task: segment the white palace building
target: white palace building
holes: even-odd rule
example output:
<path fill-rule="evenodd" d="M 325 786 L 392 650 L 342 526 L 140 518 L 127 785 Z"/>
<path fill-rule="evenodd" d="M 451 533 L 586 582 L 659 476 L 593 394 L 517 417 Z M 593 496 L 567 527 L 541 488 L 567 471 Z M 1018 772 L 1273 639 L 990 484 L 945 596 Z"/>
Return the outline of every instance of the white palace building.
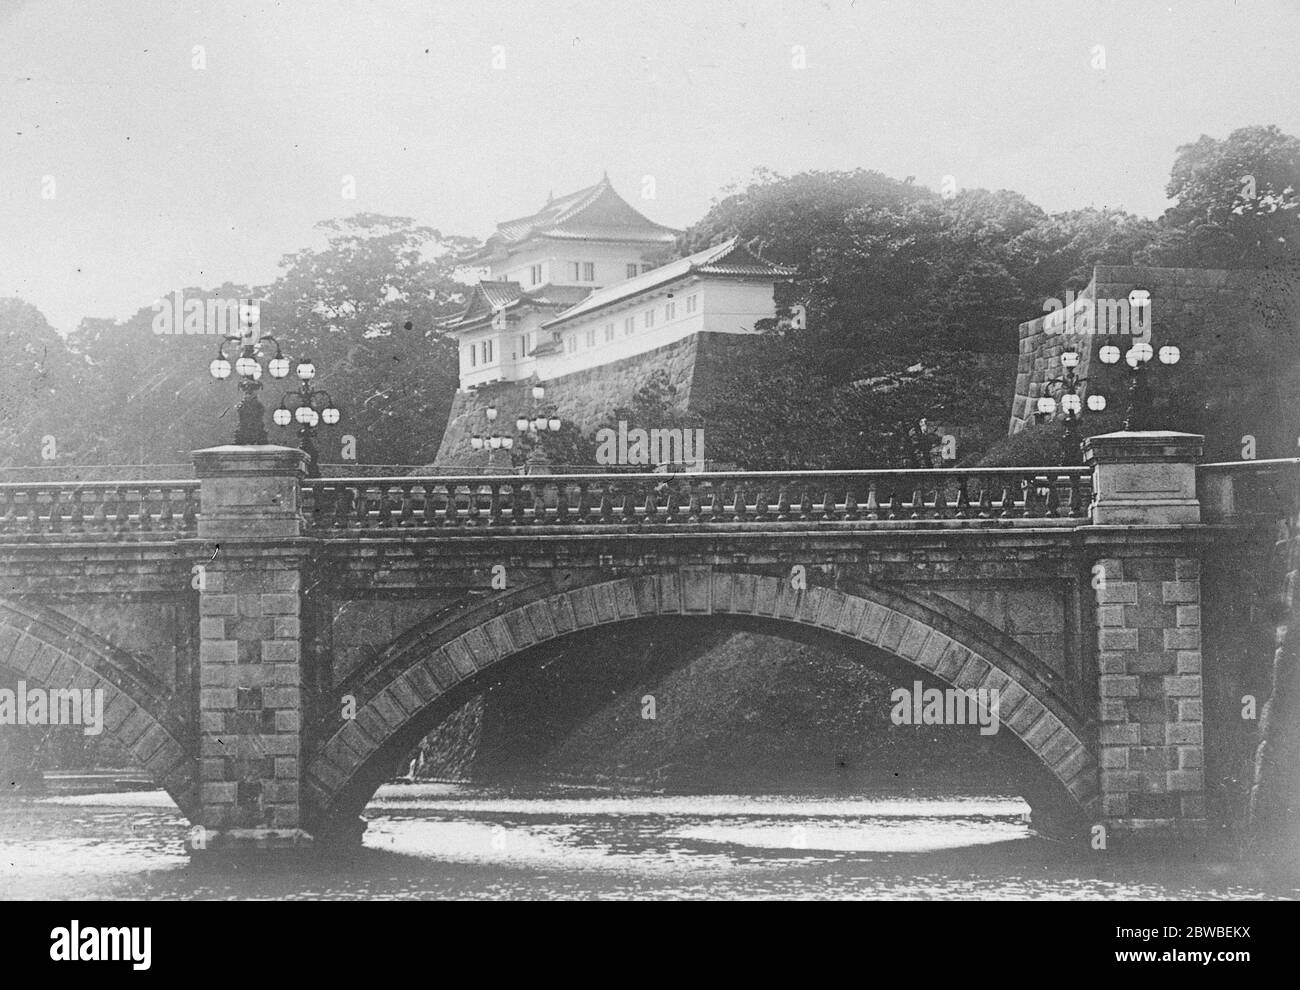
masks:
<path fill-rule="evenodd" d="M 499 224 L 476 259 L 489 273 L 472 289 L 466 310 L 444 326 L 459 344 L 460 389 L 533 378 L 546 381 L 660 348 L 702 331 L 737 334 L 753 334 L 757 320 L 774 317 L 774 285 L 794 271 L 761 260 L 732 239 L 689 256 L 665 263 L 679 232 L 649 220 L 617 195 L 606 176 L 598 184 L 549 202 L 536 214 Z"/>

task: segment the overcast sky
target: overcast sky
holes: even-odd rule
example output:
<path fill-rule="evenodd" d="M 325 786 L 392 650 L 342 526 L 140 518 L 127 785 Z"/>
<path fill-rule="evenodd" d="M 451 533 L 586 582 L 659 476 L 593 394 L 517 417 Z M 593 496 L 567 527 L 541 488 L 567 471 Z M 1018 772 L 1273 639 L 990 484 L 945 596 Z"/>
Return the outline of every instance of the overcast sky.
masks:
<path fill-rule="evenodd" d="M 1014 188 L 1049 211 L 1109 204 L 1154 217 L 1166 206 L 1163 190 L 1177 145 L 1258 122 L 1300 135 L 1300 4 L 1295 0 L 1128 2 L 1029 0 L 808 0 L 602 0 L 595 2 L 324 0 L 193 2 L 182 0 L 0 0 L 0 295 L 19 294 L 67 332 L 84 316 L 126 317 L 176 286 L 271 281 L 281 255 L 315 241 L 314 222 L 364 211 L 406 215 L 449 232 L 486 236 L 496 221 L 534 211 L 547 199 L 597 181 L 605 169 L 619 191 L 654 220 L 681 227 L 699 218 L 722 188 L 763 165 L 781 172 L 866 166 L 937 189 L 949 174 L 960 187 Z M 654 176 L 654 200 L 640 198 L 646 175 Z M 343 198 L 345 175 L 355 178 L 356 199 Z"/>

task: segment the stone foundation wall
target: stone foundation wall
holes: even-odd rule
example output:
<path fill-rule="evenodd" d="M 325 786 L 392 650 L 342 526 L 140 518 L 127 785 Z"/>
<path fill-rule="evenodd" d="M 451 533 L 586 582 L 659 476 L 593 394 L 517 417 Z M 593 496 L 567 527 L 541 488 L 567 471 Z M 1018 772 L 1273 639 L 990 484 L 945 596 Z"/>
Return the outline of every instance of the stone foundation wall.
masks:
<path fill-rule="evenodd" d="M 658 370 L 666 373 L 670 384 L 676 388 L 678 412 L 697 412 L 704 408 L 725 377 L 728 368 L 754 345 L 754 338 L 734 334 L 702 333 L 636 356 L 542 382 L 546 389 L 544 404 L 557 406 L 562 417 L 586 434 L 598 427 L 616 409 L 630 404 L 635 394 Z M 535 407 L 531 396 L 532 380 L 457 392 L 433 467 L 451 472 L 458 467 L 478 469 L 486 464 L 486 453 L 472 450 L 469 440 L 474 433 L 487 433 L 486 407 L 495 403 L 499 414 L 496 429 L 514 433 L 514 419 Z"/>

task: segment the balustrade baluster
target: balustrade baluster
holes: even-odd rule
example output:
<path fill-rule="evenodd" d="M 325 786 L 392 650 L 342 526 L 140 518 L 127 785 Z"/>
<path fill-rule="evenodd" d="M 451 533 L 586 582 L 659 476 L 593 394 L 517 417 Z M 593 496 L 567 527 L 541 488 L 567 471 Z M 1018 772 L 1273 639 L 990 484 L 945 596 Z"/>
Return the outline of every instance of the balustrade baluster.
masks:
<path fill-rule="evenodd" d="M 1002 496 L 1000 510 L 998 514 L 1000 518 L 1011 518 L 1014 514 L 1014 507 L 1015 505 L 1010 483 L 1006 481 L 1003 486 Z"/>
<path fill-rule="evenodd" d="M 846 490 L 846 494 L 844 515 L 844 519 L 850 521 L 856 521 L 860 518 L 856 498 L 852 488 Z"/>
<path fill-rule="evenodd" d="M 726 514 L 725 499 L 720 487 L 714 487 L 709 512 L 708 522 L 718 522 L 723 520 Z"/>
<path fill-rule="evenodd" d="M 139 523 L 140 532 L 149 532 L 153 531 L 152 507 L 147 486 L 141 486 L 139 493 L 138 513 Z"/>
<path fill-rule="evenodd" d="M 687 522 L 693 524 L 701 522 L 703 512 L 701 499 L 697 489 L 692 485 L 688 501 L 687 516 Z"/>
<path fill-rule="evenodd" d="M 37 503 L 38 496 L 35 489 L 29 491 L 26 509 L 26 529 L 29 534 L 38 534 L 41 530 L 39 507 Z"/>
<path fill-rule="evenodd" d="M 631 524 L 636 522 L 636 513 L 635 494 L 630 488 L 624 495 L 620 512 L 620 520 L 626 524 Z"/>
<path fill-rule="evenodd" d="M 1045 515 L 1050 518 L 1057 518 L 1059 514 L 1060 499 L 1057 484 L 1057 479 L 1049 475 L 1047 479 L 1047 487 L 1045 511 Z"/>
<path fill-rule="evenodd" d="M 801 521 L 810 521 L 812 514 L 812 503 L 810 494 L 807 485 L 803 487 L 799 507 L 799 514 L 798 519 Z"/>
<path fill-rule="evenodd" d="M 790 503 L 788 493 L 788 487 L 783 484 L 779 489 L 776 520 L 780 522 L 790 521 Z"/>
<path fill-rule="evenodd" d="M 892 520 L 898 519 L 902 512 L 902 506 L 896 485 L 892 488 L 888 506 L 887 519 Z"/>
<path fill-rule="evenodd" d="M 744 522 L 747 515 L 746 497 L 743 488 L 737 483 L 733 496 L 732 521 L 739 522 Z"/>
<path fill-rule="evenodd" d="M 181 527 L 183 531 L 189 532 L 197 529 L 197 518 L 199 493 L 197 489 L 186 488 L 184 492 L 184 506 L 182 512 Z"/>
<path fill-rule="evenodd" d="M 760 489 L 756 496 L 755 505 L 755 521 L 762 523 L 768 521 L 769 509 L 766 493 Z"/>
<path fill-rule="evenodd" d="M 1077 474 L 1070 474 L 1070 494 L 1068 512 L 1069 518 L 1080 518 L 1083 514 L 1083 509 L 1081 487 L 1081 477 Z"/>
<path fill-rule="evenodd" d="M 115 506 L 116 510 L 115 521 L 115 527 L 118 533 L 127 532 L 130 528 L 130 510 L 127 502 L 125 486 L 118 486 L 115 495 Z"/>
<path fill-rule="evenodd" d="M 57 534 L 63 532 L 62 507 L 59 496 L 61 491 L 57 488 L 52 490 L 49 514 L 48 532 Z"/>
<path fill-rule="evenodd" d="M 653 524 L 658 522 L 658 508 L 656 494 L 653 487 L 647 492 L 644 505 L 646 509 L 642 520 L 643 524 Z"/>
<path fill-rule="evenodd" d="M 964 519 L 969 517 L 970 513 L 970 503 L 967 489 L 969 481 L 968 477 L 964 474 L 957 477 L 957 484 L 958 488 L 954 516 L 958 519 Z"/>
<path fill-rule="evenodd" d="M 71 494 L 72 507 L 69 525 L 70 532 L 79 534 L 85 532 L 85 522 L 82 498 L 82 492 L 78 489 L 74 488 Z"/>
<path fill-rule="evenodd" d="M 0 516 L 0 530 L 7 532 L 12 532 L 15 528 L 16 520 L 14 499 L 12 495 L 7 494 L 5 497 L 6 501 L 6 510 L 2 518 Z"/>
<path fill-rule="evenodd" d="M 1024 508 L 1023 514 L 1025 518 L 1038 518 L 1042 509 L 1038 496 L 1038 487 L 1034 478 L 1022 479 L 1023 490 Z"/>
<path fill-rule="evenodd" d="M 352 490 L 346 486 L 340 485 L 335 489 L 334 518 L 332 527 L 336 529 L 347 529 L 355 511 L 352 502 Z"/>
<path fill-rule="evenodd" d="M 828 486 L 821 506 L 822 518 L 825 521 L 834 520 L 837 510 L 837 504 L 833 490 Z"/>
<path fill-rule="evenodd" d="M 912 510 L 910 518 L 919 520 L 923 518 L 926 507 L 922 488 L 918 484 L 913 490 L 910 506 Z"/>
<path fill-rule="evenodd" d="M 992 503 L 992 498 L 990 490 L 991 479 L 984 477 L 980 477 L 979 480 L 980 489 L 978 518 L 986 519 L 991 518 L 993 514 Z"/>

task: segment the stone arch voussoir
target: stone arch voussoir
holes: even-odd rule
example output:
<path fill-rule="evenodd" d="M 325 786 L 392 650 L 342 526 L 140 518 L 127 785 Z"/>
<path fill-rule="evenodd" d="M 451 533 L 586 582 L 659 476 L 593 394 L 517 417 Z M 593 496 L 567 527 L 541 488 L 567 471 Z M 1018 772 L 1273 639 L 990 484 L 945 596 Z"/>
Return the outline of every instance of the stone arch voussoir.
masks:
<path fill-rule="evenodd" d="M 511 656 L 548 641 L 605 624 L 668 616 L 740 616 L 796 624 L 877 648 L 925 670 L 944 683 L 962 689 L 999 689 L 1001 721 L 1052 773 L 1083 812 L 1095 813 L 1098 802 L 1097 768 L 1078 721 L 1032 683 L 1022 683 L 1006 671 L 1016 667 L 987 644 L 976 649 L 923 620 L 886 604 L 887 597 L 859 587 L 850 591 L 814 586 L 795 591 L 788 581 L 772 575 L 718 570 L 703 566 L 610 580 L 565 590 L 489 615 L 463 631 L 416 638 L 404 651 L 410 662 L 398 663 L 396 675 L 362 705 L 355 716 L 328 735 L 309 763 L 306 784 L 325 819 L 358 813 L 370 795 L 342 797 L 362 782 L 364 768 L 385 754 L 385 746 L 446 693 Z"/>
<path fill-rule="evenodd" d="M 47 689 L 103 690 L 103 732 L 118 740 L 153 780 L 163 787 L 190 821 L 198 821 L 199 799 L 195 756 L 183 745 L 184 731 L 166 712 L 167 700 L 164 690 L 134 658 L 58 612 L 22 601 L 0 598 L 0 667 L 7 668 L 28 684 Z"/>

